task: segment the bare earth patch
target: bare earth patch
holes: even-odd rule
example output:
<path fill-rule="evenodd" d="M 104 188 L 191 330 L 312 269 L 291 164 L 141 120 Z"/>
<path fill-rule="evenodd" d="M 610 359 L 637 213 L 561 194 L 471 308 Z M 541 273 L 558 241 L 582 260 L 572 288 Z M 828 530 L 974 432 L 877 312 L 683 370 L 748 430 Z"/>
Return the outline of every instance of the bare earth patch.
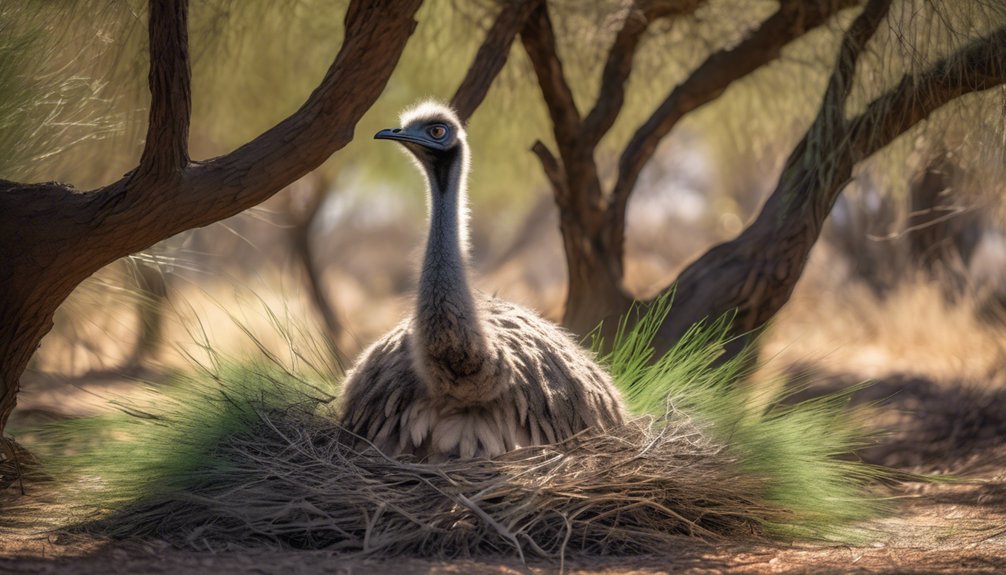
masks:
<path fill-rule="evenodd" d="M 910 498 L 898 516 L 873 524 L 874 543 L 862 546 L 818 546 L 810 545 L 745 547 L 687 544 L 674 553 L 663 556 L 575 559 L 565 565 L 566 572 L 583 574 L 686 573 L 696 574 L 719 573 L 922 573 L 999 574 L 1006 566 L 1006 516 L 1001 498 L 1005 488 L 1002 477 L 988 484 L 914 486 L 905 495 Z M 0 542 L 0 572 L 27 573 L 110 574 L 127 573 L 201 573 L 219 575 L 235 573 L 383 573 L 402 575 L 425 573 L 493 573 L 504 574 L 528 572 L 514 559 L 441 561 L 412 559 L 378 560 L 340 556 L 322 552 L 267 552 L 217 553 L 182 551 L 156 541 L 107 541 L 39 535 L 27 535 Z M 528 569 L 533 573 L 556 573 L 560 565 L 532 563 Z M 989 489 L 994 485 L 999 491 L 999 499 L 988 500 Z"/>

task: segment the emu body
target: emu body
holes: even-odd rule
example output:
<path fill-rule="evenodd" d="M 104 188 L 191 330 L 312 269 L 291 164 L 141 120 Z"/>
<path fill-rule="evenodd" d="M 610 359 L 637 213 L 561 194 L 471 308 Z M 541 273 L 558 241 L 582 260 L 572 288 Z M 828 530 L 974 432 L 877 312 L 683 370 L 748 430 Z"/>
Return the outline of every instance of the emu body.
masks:
<path fill-rule="evenodd" d="M 403 128 L 378 132 L 375 138 L 396 140 L 408 149 L 427 178 L 430 206 L 430 227 L 414 314 L 365 351 L 347 377 L 341 408 L 342 425 L 390 455 L 407 454 L 436 459 L 451 457 L 490 457 L 524 446 L 554 443 L 590 428 L 604 429 L 623 421 L 622 401 L 607 372 L 563 330 L 524 308 L 473 292 L 467 278 L 466 186 L 468 159 L 466 136 L 461 123 L 449 108 L 428 102 L 402 116 Z"/>

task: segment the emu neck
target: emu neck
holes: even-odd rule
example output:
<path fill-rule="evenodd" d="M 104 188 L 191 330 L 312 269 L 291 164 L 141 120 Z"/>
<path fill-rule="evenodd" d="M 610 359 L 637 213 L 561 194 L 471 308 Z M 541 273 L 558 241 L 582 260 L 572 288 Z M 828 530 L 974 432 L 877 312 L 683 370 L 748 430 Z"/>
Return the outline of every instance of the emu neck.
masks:
<path fill-rule="evenodd" d="M 430 228 L 418 293 L 415 333 L 421 353 L 418 358 L 425 373 L 438 384 L 455 383 L 481 370 L 486 356 L 486 343 L 479 316 L 469 285 L 467 274 L 466 228 L 462 219 L 465 200 L 463 158 L 457 155 L 449 165 L 428 165 L 431 206 Z"/>

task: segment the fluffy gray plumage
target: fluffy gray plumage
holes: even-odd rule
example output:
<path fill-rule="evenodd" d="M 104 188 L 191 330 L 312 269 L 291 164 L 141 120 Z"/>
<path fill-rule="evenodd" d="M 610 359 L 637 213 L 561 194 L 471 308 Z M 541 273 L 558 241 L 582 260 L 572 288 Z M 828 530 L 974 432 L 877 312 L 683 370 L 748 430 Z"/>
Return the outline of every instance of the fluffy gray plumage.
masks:
<path fill-rule="evenodd" d="M 430 229 L 414 314 L 365 351 L 347 377 L 341 409 L 343 426 L 391 455 L 410 454 L 429 459 L 491 457 L 524 446 L 557 442 L 589 428 L 605 429 L 623 421 L 622 401 L 608 374 L 566 332 L 532 312 L 507 302 L 472 292 L 467 279 L 466 189 L 468 149 L 462 124 L 450 109 L 435 103 L 425 103 L 403 115 L 401 129 L 380 131 L 374 138 L 396 140 L 405 146 L 427 177 L 430 202 Z"/>

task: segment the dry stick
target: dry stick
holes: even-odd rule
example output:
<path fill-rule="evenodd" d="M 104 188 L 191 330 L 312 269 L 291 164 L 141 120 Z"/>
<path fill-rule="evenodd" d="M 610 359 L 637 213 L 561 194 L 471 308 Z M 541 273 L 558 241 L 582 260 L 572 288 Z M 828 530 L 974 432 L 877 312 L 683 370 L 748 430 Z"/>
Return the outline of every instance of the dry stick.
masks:
<path fill-rule="evenodd" d="M 977 207 L 963 207 L 946 206 L 913 211 L 908 214 L 909 218 L 913 217 L 929 215 L 940 212 L 947 212 L 942 215 L 936 217 L 923 223 L 911 226 L 882 235 L 877 235 L 870 233 L 865 234 L 868 240 L 880 242 L 896 240 L 914 232 L 924 230 L 938 225 L 965 213 L 972 213 L 976 211 Z"/>
<path fill-rule="evenodd" d="M 566 528 L 559 552 L 560 556 L 560 573 L 564 572 L 566 552 L 567 547 L 572 535 L 572 518 L 567 515 L 561 515 Z M 576 514 L 572 517 L 575 518 Z"/>
<path fill-rule="evenodd" d="M 470 499 L 461 493 L 448 494 L 438 489 L 442 493 L 459 501 L 478 516 L 495 530 L 502 536 L 511 542 L 517 551 L 523 565 L 527 570 L 527 566 L 522 547 L 516 537 L 504 526 L 498 522 Z M 442 467 L 436 468 L 436 474 L 440 476 L 453 486 L 457 486 L 456 481 L 445 473 Z M 432 483 L 427 482 L 432 488 Z"/>
<path fill-rule="evenodd" d="M 464 495 L 459 493 L 454 496 L 459 501 L 478 516 L 495 530 L 503 537 L 511 542 L 516 550 L 523 565 L 528 568 L 521 544 L 513 534 L 504 526 L 499 523 L 490 515 Z"/>

